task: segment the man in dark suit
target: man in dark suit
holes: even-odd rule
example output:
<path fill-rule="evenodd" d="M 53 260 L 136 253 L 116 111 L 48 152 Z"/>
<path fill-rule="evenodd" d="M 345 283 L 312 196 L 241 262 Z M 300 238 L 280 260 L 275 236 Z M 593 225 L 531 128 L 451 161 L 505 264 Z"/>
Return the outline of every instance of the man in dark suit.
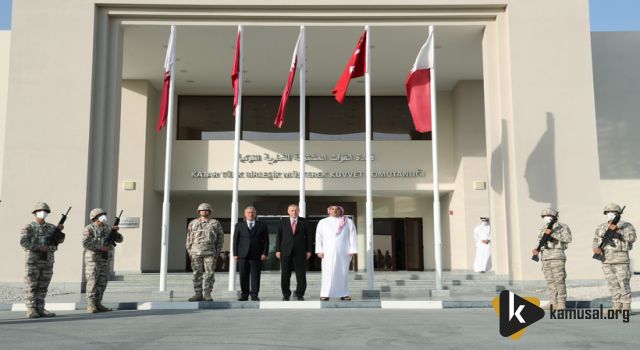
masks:
<path fill-rule="evenodd" d="M 236 224 L 234 235 L 234 260 L 238 262 L 238 267 L 240 275 L 241 295 L 238 301 L 247 301 L 250 294 L 252 301 L 259 301 L 258 292 L 259 294 L 261 268 L 262 262 L 267 259 L 269 246 L 267 225 L 261 222 L 256 220 L 256 210 L 252 205 L 244 209 L 245 220 Z"/>
<path fill-rule="evenodd" d="M 276 241 L 275 251 L 276 256 L 281 262 L 281 287 L 284 301 L 290 300 L 291 293 L 290 286 L 290 280 L 292 269 L 295 269 L 297 284 L 295 294 L 297 299 L 303 301 L 306 288 L 306 260 L 310 258 L 312 249 L 312 242 L 309 238 L 308 233 L 308 225 L 307 220 L 299 216 L 299 207 L 295 204 L 291 204 L 288 208 L 289 217 L 282 219 L 279 225 Z"/>

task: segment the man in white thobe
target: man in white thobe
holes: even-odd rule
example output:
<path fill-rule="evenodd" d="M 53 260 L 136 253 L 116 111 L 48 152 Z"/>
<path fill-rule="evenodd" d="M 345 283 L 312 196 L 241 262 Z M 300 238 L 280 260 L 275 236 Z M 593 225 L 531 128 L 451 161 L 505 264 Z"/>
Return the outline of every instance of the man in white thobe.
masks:
<path fill-rule="evenodd" d="M 320 300 L 325 301 L 332 297 L 338 297 L 342 300 L 350 300 L 348 289 L 349 265 L 352 258 L 357 252 L 357 238 L 356 227 L 352 220 L 344 215 L 344 208 L 337 206 L 332 206 L 327 209 L 330 216 L 319 221 L 316 231 L 316 253 L 322 261 L 322 282 L 320 294 Z"/>
<path fill-rule="evenodd" d="M 483 273 L 491 269 L 491 248 L 489 219 L 486 217 L 481 217 L 481 223 L 474 228 L 474 238 L 476 245 L 476 251 L 474 263 L 474 271 Z"/>

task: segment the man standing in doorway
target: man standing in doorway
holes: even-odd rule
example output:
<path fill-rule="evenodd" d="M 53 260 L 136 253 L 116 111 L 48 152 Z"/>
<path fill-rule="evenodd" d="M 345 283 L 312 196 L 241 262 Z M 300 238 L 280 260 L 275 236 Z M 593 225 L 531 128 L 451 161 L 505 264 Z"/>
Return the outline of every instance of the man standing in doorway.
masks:
<path fill-rule="evenodd" d="M 348 290 L 349 264 L 351 259 L 357 252 L 357 234 L 355 225 L 351 219 L 344 215 L 344 209 L 339 206 L 330 206 L 327 211 L 330 216 L 319 221 L 316 231 L 316 253 L 322 261 L 322 282 L 320 296 L 320 301 L 327 301 L 331 297 L 340 297 L 341 300 L 351 300 Z"/>
<path fill-rule="evenodd" d="M 291 296 L 290 281 L 292 269 L 295 269 L 296 278 L 297 284 L 295 294 L 297 300 L 303 301 L 306 288 L 306 261 L 311 257 L 312 243 L 308 236 L 308 224 L 306 219 L 299 216 L 299 207 L 295 204 L 289 204 L 288 211 L 289 217 L 281 220 L 276 238 L 275 251 L 276 256 L 281 262 L 281 288 L 283 295 L 283 301 L 289 301 Z"/>
<path fill-rule="evenodd" d="M 212 301 L 211 293 L 215 282 L 215 277 L 214 272 L 218 258 L 224 242 L 224 233 L 221 224 L 216 220 L 210 217 L 212 210 L 211 205 L 207 203 L 201 203 L 198 208 L 199 218 L 192 220 L 188 225 L 188 229 L 186 243 L 186 248 L 191 259 L 191 266 L 193 270 L 193 279 L 194 295 L 187 300 L 191 301 Z M 203 293 L 203 281 L 204 283 L 204 296 Z"/>
<path fill-rule="evenodd" d="M 268 256 L 269 243 L 268 232 L 266 224 L 256 220 L 257 213 L 255 207 L 250 206 L 245 208 L 244 213 L 245 220 L 236 224 L 233 244 L 234 260 L 238 262 L 238 267 L 240 275 L 241 295 L 238 301 L 247 301 L 250 295 L 252 301 L 260 301 L 258 296 L 260 285 L 260 278 L 262 262 L 266 260 Z"/>
<path fill-rule="evenodd" d="M 476 248 L 474 264 L 474 272 L 478 272 L 483 273 L 491 270 L 491 247 L 490 232 L 489 217 L 480 217 L 481 223 L 474 228 L 474 239 L 476 244 Z"/>

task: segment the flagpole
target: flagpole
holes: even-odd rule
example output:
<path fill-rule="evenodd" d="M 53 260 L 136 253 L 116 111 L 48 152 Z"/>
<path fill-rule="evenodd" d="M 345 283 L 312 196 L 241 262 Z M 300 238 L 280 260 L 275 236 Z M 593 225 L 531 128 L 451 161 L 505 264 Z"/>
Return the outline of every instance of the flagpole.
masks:
<path fill-rule="evenodd" d="M 442 271 L 442 253 L 441 224 L 441 212 L 439 196 L 440 196 L 439 185 L 438 157 L 437 136 L 437 131 L 436 84 L 435 42 L 434 26 L 429 26 L 429 35 L 433 35 L 431 44 L 433 47 L 433 58 L 431 64 L 430 102 L 431 108 L 432 141 L 433 195 L 434 235 L 435 265 L 436 271 L 435 281 L 436 285 L 436 290 L 443 290 Z"/>
<path fill-rule="evenodd" d="M 170 182 L 172 155 L 173 136 L 174 102 L 175 78 L 175 59 L 172 58 L 170 65 L 170 77 L 168 103 L 168 112 L 166 134 L 165 167 L 164 176 L 163 210 L 162 219 L 162 229 L 161 252 L 160 273 L 159 292 L 165 292 L 167 288 L 167 273 L 168 251 L 170 212 Z M 176 48 L 175 39 L 176 26 L 172 24 L 170 37 L 173 41 L 170 48 L 171 52 L 171 57 L 175 58 L 175 54 Z"/>
<path fill-rule="evenodd" d="M 366 235 L 366 253 L 367 263 L 366 267 L 368 280 L 367 285 L 367 290 L 373 290 L 374 282 L 373 245 L 373 212 L 372 195 L 371 172 L 372 174 L 371 158 L 372 154 L 371 149 L 371 138 L 372 134 L 371 119 L 371 100 L 370 55 L 371 43 L 370 26 L 365 26 L 366 35 L 365 52 L 365 93 L 366 145 Z"/>
<path fill-rule="evenodd" d="M 306 154 L 305 150 L 306 136 L 306 88 L 306 35 L 305 26 L 300 26 L 301 38 L 298 49 L 299 89 L 299 143 L 299 171 L 300 175 L 299 180 L 299 202 L 300 216 L 306 217 L 306 206 L 305 183 L 305 160 Z"/>
<path fill-rule="evenodd" d="M 228 291 L 235 291 L 236 263 L 234 259 L 235 254 L 233 244 L 236 224 L 238 221 L 238 190 L 239 168 L 240 146 L 241 109 L 242 101 L 243 61 L 243 29 L 242 25 L 238 25 L 238 32 L 240 37 L 239 44 L 239 58 L 238 85 L 238 102 L 235 111 L 234 151 L 233 189 L 232 194 L 230 233 L 230 256 L 228 286 Z"/>

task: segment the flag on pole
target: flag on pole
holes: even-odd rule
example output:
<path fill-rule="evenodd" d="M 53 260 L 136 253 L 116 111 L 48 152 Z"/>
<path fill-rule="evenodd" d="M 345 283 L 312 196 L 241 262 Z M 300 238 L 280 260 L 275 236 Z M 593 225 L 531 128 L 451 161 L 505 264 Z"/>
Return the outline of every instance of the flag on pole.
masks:
<path fill-rule="evenodd" d="M 431 69 L 433 66 L 434 58 L 433 33 L 430 33 L 427 40 L 423 45 L 420 50 L 414 64 L 409 73 L 406 80 L 406 94 L 410 111 L 414 122 L 415 127 L 418 132 L 428 132 L 432 130 L 431 117 Z"/>
<path fill-rule="evenodd" d="M 284 119 L 286 111 L 287 104 L 290 96 L 291 90 L 295 77 L 296 67 L 297 69 L 298 50 L 302 35 L 302 31 L 301 31 L 298 38 L 295 46 L 291 63 L 287 82 L 283 92 L 278 110 L 274 124 L 277 128 L 281 128 L 284 123 Z"/>
<path fill-rule="evenodd" d="M 169 94 L 171 75 L 171 67 L 175 62 L 174 52 L 175 38 L 175 26 L 171 26 L 171 30 L 169 39 L 168 43 L 164 66 L 165 71 L 163 83 L 163 87 L 158 121 L 157 126 L 157 130 L 158 132 L 166 125 L 168 112 Z"/>
<path fill-rule="evenodd" d="M 343 103 L 345 98 L 350 80 L 364 75 L 365 71 L 366 41 L 366 36 L 367 32 L 365 31 L 360 38 L 358 43 L 351 57 L 340 78 L 336 84 L 332 92 L 339 103 Z"/>
<path fill-rule="evenodd" d="M 238 31 L 234 57 L 234 62 L 233 64 L 231 78 L 234 91 L 234 103 L 233 114 L 235 117 L 236 109 L 238 104 L 239 92 L 238 87 L 239 89 L 239 79 L 240 57 L 241 33 L 242 32 Z"/>

